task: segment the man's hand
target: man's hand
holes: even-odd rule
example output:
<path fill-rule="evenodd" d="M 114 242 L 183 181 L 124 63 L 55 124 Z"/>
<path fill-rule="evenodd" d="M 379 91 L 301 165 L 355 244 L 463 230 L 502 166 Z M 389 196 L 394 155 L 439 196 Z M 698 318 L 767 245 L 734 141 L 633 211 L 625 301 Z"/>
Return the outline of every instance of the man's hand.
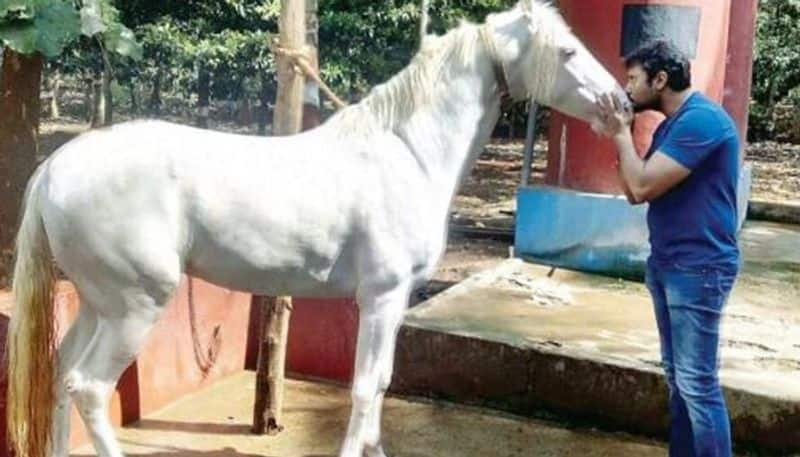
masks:
<path fill-rule="evenodd" d="M 609 93 L 601 95 L 598 99 L 597 104 L 600 115 L 601 125 L 600 133 L 608 137 L 612 138 L 630 133 L 631 126 L 634 117 L 631 104 L 621 101 L 616 95 Z"/>

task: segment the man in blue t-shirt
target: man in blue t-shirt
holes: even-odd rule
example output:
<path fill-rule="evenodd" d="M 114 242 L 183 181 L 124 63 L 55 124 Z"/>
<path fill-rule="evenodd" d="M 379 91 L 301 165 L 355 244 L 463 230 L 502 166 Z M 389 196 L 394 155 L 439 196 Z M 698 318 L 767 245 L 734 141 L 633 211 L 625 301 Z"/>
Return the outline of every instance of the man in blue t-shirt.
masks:
<path fill-rule="evenodd" d="M 735 124 L 723 108 L 702 94 L 691 89 L 689 60 L 675 47 L 664 40 L 646 44 L 625 59 L 628 80 L 626 89 L 634 111 L 654 109 L 667 115 L 653 136 L 652 146 L 643 160 L 636 153 L 631 132 L 632 108 L 608 94 L 598 102 L 604 133 L 613 139 L 618 151 L 620 180 L 629 201 L 634 204 L 649 202 L 648 221 L 651 249 L 645 281 L 653 298 L 661 345 L 662 360 L 670 391 L 670 457 L 731 457 L 730 423 L 718 376 L 719 327 L 722 310 L 738 271 L 739 255 L 736 238 L 737 222 L 736 190 L 739 173 L 739 140 Z"/>

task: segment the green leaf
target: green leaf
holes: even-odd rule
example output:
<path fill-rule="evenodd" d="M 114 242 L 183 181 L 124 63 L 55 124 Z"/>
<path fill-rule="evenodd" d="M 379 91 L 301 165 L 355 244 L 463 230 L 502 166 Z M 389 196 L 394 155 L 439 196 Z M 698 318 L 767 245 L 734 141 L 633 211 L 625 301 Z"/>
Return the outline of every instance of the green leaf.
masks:
<path fill-rule="evenodd" d="M 78 13 L 71 4 L 66 2 L 57 1 L 50 3 L 39 11 L 34 21 L 38 36 L 37 43 L 38 48 L 46 57 L 53 57 L 59 54 L 64 47 L 80 34 L 80 19 Z"/>
<path fill-rule="evenodd" d="M 0 23 L 3 19 L 10 18 L 25 20 L 33 19 L 36 10 L 35 5 L 35 1 L 31 0 L 0 0 Z"/>
<path fill-rule="evenodd" d="M 80 9 L 81 23 L 81 34 L 88 36 L 92 36 L 98 33 L 105 31 L 107 27 L 103 19 L 101 5 L 99 0 L 84 0 L 84 6 Z"/>
<path fill-rule="evenodd" d="M 32 21 L 14 21 L 0 24 L 0 40 L 16 51 L 25 54 L 29 54 L 38 51 L 48 57 L 53 57 L 59 54 L 66 45 L 80 33 L 80 20 L 77 12 L 71 4 L 63 1 L 54 1 L 40 4 Z"/>
<path fill-rule="evenodd" d="M 104 42 L 108 51 L 123 56 L 138 60 L 142 58 L 143 52 L 142 46 L 137 42 L 134 34 L 131 30 L 116 21 L 115 23 L 109 24 L 107 29 L 103 34 Z"/>
<path fill-rule="evenodd" d="M 4 25 L 0 30 L 0 42 L 11 48 L 17 52 L 24 54 L 30 54 L 37 51 L 37 37 L 35 24 L 31 23 L 20 22 L 10 25 Z"/>

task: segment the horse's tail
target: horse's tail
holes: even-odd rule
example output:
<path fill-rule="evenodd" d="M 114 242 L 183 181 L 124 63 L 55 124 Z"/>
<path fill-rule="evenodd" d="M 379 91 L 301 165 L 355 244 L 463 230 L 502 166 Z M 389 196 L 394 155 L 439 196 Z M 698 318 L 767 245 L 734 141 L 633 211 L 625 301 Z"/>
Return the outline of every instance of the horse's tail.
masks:
<path fill-rule="evenodd" d="M 54 319 L 54 294 L 55 272 L 50 249 L 41 214 L 40 203 L 41 178 L 44 167 L 40 167 L 29 182 L 25 196 L 23 214 L 17 238 L 15 264 L 13 274 L 12 290 L 15 306 L 10 320 L 6 350 L 8 366 L 7 416 L 9 441 L 17 457 L 48 457 L 51 439 L 51 426 L 55 396 L 56 348 L 56 331 Z"/>

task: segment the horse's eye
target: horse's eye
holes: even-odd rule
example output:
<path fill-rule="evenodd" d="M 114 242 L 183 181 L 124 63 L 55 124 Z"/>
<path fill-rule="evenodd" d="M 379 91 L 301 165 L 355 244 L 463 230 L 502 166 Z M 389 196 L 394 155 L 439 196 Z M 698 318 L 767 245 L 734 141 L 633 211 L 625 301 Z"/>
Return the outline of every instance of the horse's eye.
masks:
<path fill-rule="evenodd" d="M 567 60 L 573 57 L 577 54 L 577 50 L 575 48 L 569 47 L 561 48 L 562 56 L 565 60 Z"/>

